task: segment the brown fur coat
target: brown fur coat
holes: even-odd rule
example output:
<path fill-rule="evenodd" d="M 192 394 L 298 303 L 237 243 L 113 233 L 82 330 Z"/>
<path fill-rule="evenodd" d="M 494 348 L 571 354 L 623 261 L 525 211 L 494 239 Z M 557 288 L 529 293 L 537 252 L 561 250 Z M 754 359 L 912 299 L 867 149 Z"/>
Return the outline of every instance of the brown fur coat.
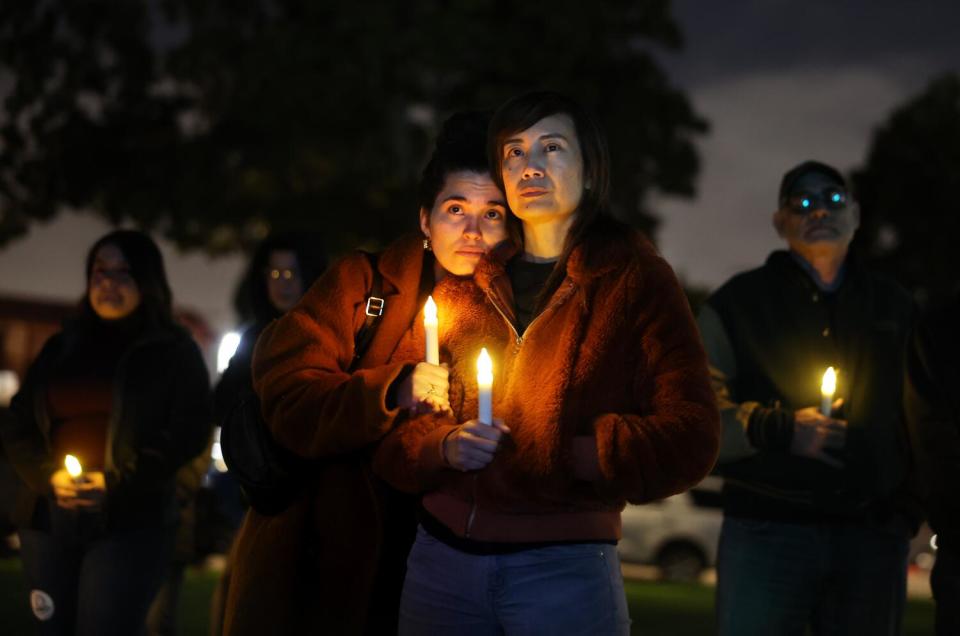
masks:
<path fill-rule="evenodd" d="M 418 326 L 418 294 L 423 255 L 419 237 L 408 237 L 393 244 L 379 256 L 378 268 L 383 278 L 384 314 L 358 370 L 348 373 L 354 353 L 354 337 L 365 319 L 365 305 L 373 274 L 368 260 L 358 253 L 344 258 L 315 283 L 293 310 L 270 325 L 259 338 L 253 361 L 254 383 L 275 438 L 287 448 L 304 457 L 332 459 L 372 446 L 391 428 L 399 412 L 387 406 L 387 390 L 407 365 L 423 360 L 423 328 Z M 250 509 L 239 532 L 232 553 L 232 570 L 224 621 L 224 634 L 359 634 L 370 628 L 365 619 L 380 608 L 369 608 L 382 542 L 383 513 L 368 462 L 355 456 L 323 465 L 296 504 L 278 516 L 265 517 Z"/>
<path fill-rule="evenodd" d="M 472 281 L 463 281 L 440 306 L 442 332 L 446 324 L 447 359 L 452 365 L 451 402 L 457 417 L 424 416 L 401 423 L 378 447 L 374 469 L 397 488 L 424 493 L 425 509 L 458 535 L 486 541 L 618 540 L 620 531 L 619 513 L 625 502 L 644 503 L 680 492 L 699 482 L 713 468 L 719 445 L 719 417 L 709 379 L 705 356 L 687 300 L 671 269 L 642 235 L 612 223 L 601 225 L 570 255 L 566 277 L 546 307 L 522 335 L 515 332 L 512 293 L 505 265 L 513 250 L 506 244 L 482 261 Z M 485 345 L 494 360 L 494 414 L 511 428 L 490 465 L 479 471 L 462 474 L 444 465 L 441 442 L 457 423 L 477 416 L 475 357 Z"/>

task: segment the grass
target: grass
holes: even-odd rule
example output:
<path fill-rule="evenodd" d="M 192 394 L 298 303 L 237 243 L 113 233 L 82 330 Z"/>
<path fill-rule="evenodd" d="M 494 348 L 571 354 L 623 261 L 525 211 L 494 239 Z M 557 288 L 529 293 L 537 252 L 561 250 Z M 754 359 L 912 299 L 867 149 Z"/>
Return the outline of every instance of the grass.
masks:
<path fill-rule="evenodd" d="M 626 581 L 625 587 L 633 625 L 632 633 L 645 636 L 701 636 L 715 633 L 715 622 L 713 612 L 714 587 L 697 584 L 687 584 L 638 581 Z M 904 636 L 926 636 L 934 632 L 934 606 L 931 600 L 908 599 L 902 632 Z"/>
<path fill-rule="evenodd" d="M 625 586 L 633 624 L 633 632 L 647 636 L 700 636 L 714 633 L 713 600 L 713 587 L 696 584 L 677 584 L 642 581 L 628 581 Z M 15 559 L 0 560 L 0 625 L 4 634 L 10 636 L 27 635 L 33 633 L 19 561 Z M 191 569 L 187 574 L 180 610 L 181 636 L 206 636 L 208 627 L 209 602 L 218 577 L 218 573 Z M 907 605 L 903 632 L 905 636 L 933 634 L 933 605 L 931 601 L 910 599 Z"/>

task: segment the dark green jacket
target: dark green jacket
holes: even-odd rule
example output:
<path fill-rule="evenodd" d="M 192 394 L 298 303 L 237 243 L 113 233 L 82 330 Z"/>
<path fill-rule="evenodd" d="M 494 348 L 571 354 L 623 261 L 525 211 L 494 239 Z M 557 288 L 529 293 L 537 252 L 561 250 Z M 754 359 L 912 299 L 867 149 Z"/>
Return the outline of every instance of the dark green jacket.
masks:
<path fill-rule="evenodd" d="M 930 525 L 937 534 L 941 545 L 960 544 L 960 335 L 960 296 L 956 296 L 948 304 L 933 311 L 920 321 L 913 332 L 907 356 L 907 369 L 904 401 L 909 427 Z"/>
<path fill-rule="evenodd" d="M 104 470 L 107 484 L 106 521 L 108 528 L 144 527 L 175 522 L 178 511 L 175 495 L 175 474 L 179 468 L 203 451 L 211 431 L 211 404 L 207 369 L 198 348 L 186 332 L 178 328 L 153 331 L 138 340 L 123 354 L 114 377 L 113 408 L 108 428 Z M 9 411 L 0 423 L 0 430 L 9 460 L 27 486 L 16 511 L 16 520 L 21 527 L 45 528 L 47 504 L 53 497 L 49 477 L 62 466 L 62 458 L 54 457 L 51 448 L 51 424 L 47 407 L 47 385 L 51 372 L 69 351 L 76 333 L 70 328 L 50 338 L 29 369 L 19 392 L 13 399 Z"/>
<path fill-rule="evenodd" d="M 822 293 L 806 270 L 786 251 L 777 251 L 760 268 L 735 276 L 709 298 L 699 320 L 721 403 L 725 427 L 718 469 L 725 479 L 726 511 L 733 515 L 803 521 L 831 517 L 863 517 L 890 512 L 880 508 L 900 505 L 892 502 L 908 477 L 909 458 L 901 414 L 902 360 L 914 304 L 906 292 L 895 283 L 865 270 L 849 258 L 840 287 L 831 294 Z M 833 415 L 849 421 L 846 446 L 834 455 L 845 464 L 842 469 L 789 453 L 795 409 L 821 405 L 820 381 L 828 365 L 840 370 L 836 396 L 845 400 L 841 411 Z"/>

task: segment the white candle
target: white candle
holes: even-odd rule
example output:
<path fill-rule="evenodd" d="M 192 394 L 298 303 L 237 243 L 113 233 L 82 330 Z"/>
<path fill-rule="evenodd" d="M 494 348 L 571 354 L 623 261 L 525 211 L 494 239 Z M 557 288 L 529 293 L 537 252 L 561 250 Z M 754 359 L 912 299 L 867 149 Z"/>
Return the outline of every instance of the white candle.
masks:
<path fill-rule="evenodd" d="M 478 358 L 477 363 L 478 401 L 478 420 L 483 424 L 492 425 L 492 392 L 493 376 L 492 361 L 486 349 L 483 348 Z"/>
<path fill-rule="evenodd" d="M 424 324 L 426 348 L 425 355 L 425 361 L 430 364 L 439 365 L 438 323 L 437 307 L 431 296 L 429 295 L 424 308 Z"/>
<path fill-rule="evenodd" d="M 74 483 L 82 483 L 83 479 L 81 462 L 74 456 L 68 453 L 65 457 L 64 463 L 66 470 L 71 477 Z"/>
<path fill-rule="evenodd" d="M 830 417 L 832 411 L 832 407 L 836 386 L 837 375 L 833 367 L 829 367 L 826 371 L 823 376 L 821 387 L 822 402 L 821 405 L 821 413 L 826 417 Z"/>

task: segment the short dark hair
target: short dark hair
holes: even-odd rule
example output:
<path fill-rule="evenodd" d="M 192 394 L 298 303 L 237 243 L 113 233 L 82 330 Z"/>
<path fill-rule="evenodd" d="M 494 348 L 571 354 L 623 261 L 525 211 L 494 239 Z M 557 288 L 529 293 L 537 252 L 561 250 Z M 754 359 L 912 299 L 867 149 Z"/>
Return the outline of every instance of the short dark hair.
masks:
<path fill-rule="evenodd" d="M 130 273 L 136 284 L 141 298 L 138 309 L 146 319 L 147 323 L 153 326 L 168 326 L 173 324 L 172 293 L 166 276 L 162 254 L 154 241 L 146 234 L 140 231 L 123 229 L 110 232 L 96 241 L 89 249 L 86 260 L 86 279 L 88 291 L 97 252 L 106 245 L 112 245 L 119 249 L 130 268 Z M 95 313 L 89 301 L 89 292 L 81 302 L 81 317 L 92 318 Z"/>
<path fill-rule="evenodd" d="M 486 111 L 466 111 L 453 114 L 444 123 L 436 140 L 434 150 L 423 170 L 418 190 L 418 202 L 421 208 L 429 210 L 433 207 L 436 197 L 443 188 L 448 175 L 455 172 L 466 171 L 489 175 L 489 167 L 485 155 L 487 130 L 490 114 Z"/>
<path fill-rule="evenodd" d="M 569 116 L 573 122 L 582 156 L 584 188 L 575 218 L 569 230 L 560 256 L 538 299 L 538 306 L 542 307 L 561 283 L 566 273 L 566 263 L 573 250 L 600 219 L 608 216 L 610 195 L 610 159 L 607 139 L 595 117 L 577 101 L 560 93 L 549 91 L 533 91 L 511 98 L 496 111 L 491 120 L 488 137 L 488 156 L 494 181 L 500 188 L 504 189 L 502 174 L 503 148 L 506 140 L 549 116 L 561 114 Z"/>
<path fill-rule="evenodd" d="M 814 160 L 807 160 L 795 166 L 786 172 L 783 176 L 780 185 L 778 197 L 778 206 L 782 207 L 792 192 L 797 182 L 804 176 L 811 173 L 818 173 L 825 176 L 847 190 L 847 183 L 840 171 L 833 167 L 825 163 Z"/>
<path fill-rule="evenodd" d="M 423 172 L 419 186 L 418 201 L 421 209 L 431 210 L 449 175 L 456 172 L 465 171 L 490 176 L 502 191 L 502 184 L 496 175 L 491 173 L 490 165 L 487 160 L 487 135 L 490 118 L 490 111 L 465 111 L 452 114 L 444 123 L 435 143 L 435 148 Z M 522 245 L 522 234 L 517 219 L 508 213 L 506 221 L 509 240 L 518 245 Z"/>

